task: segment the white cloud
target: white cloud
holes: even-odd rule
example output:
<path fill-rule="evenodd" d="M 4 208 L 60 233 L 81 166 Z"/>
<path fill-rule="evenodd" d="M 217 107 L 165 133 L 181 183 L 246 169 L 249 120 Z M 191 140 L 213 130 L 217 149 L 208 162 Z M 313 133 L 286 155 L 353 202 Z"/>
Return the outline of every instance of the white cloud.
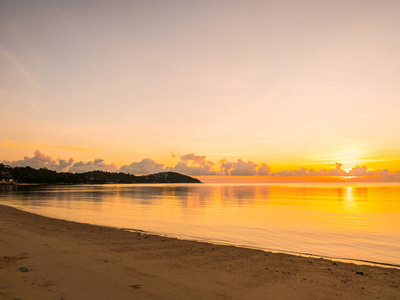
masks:
<path fill-rule="evenodd" d="M 146 158 L 139 162 L 134 162 L 129 165 L 124 165 L 118 170 L 121 172 L 138 175 L 136 174 L 148 174 L 162 172 L 168 170 L 166 169 L 165 169 L 163 164 L 159 164 L 149 158 Z"/>
<path fill-rule="evenodd" d="M 311 174 L 308 169 L 304 168 L 300 168 L 302 169 L 289 170 L 285 170 L 277 172 L 276 175 L 281 176 L 311 176 Z M 312 173 L 316 175 L 318 172 L 311 169 Z"/>
<path fill-rule="evenodd" d="M 375 172 L 377 173 L 379 177 L 387 179 L 392 179 L 398 177 L 396 178 L 400 177 L 400 171 L 394 174 L 389 171 L 390 170 L 384 169 L 383 170 L 379 170 Z"/>
<path fill-rule="evenodd" d="M 213 169 L 214 165 L 211 161 L 207 161 L 205 156 L 199 156 L 192 153 L 180 156 L 180 162 L 171 169 L 173 171 L 188 175 L 200 176 L 201 175 L 213 175 L 217 173 Z"/>
<path fill-rule="evenodd" d="M 114 164 L 106 164 L 103 159 L 95 159 L 94 161 L 82 162 L 82 161 L 74 163 L 72 167 L 69 168 L 69 172 L 77 173 L 81 173 L 98 170 L 103 171 L 111 172 L 115 172 L 119 170 L 118 169 Z"/>
<path fill-rule="evenodd" d="M 256 168 L 258 165 L 250 161 L 246 162 L 240 159 L 238 159 L 238 161 L 233 164 L 233 167 L 231 171 L 230 170 L 230 175 L 243 176 L 247 176 L 256 175 Z"/>
<path fill-rule="evenodd" d="M 308 170 L 309 177 L 310 176 L 328 176 L 328 171 L 325 169 L 317 171 L 313 169 L 312 169 Z"/>
<path fill-rule="evenodd" d="M 357 176 L 366 176 L 368 173 L 367 168 L 365 166 L 359 167 L 360 166 L 356 166 L 352 168 L 348 173 L 348 175 Z"/>
<path fill-rule="evenodd" d="M 220 161 L 220 165 L 221 173 L 224 175 L 228 175 L 230 174 L 230 170 L 233 168 L 234 164 L 233 162 L 229 162 L 224 159 Z"/>
<path fill-rule="evenodd" d="M 342 169 L 342 164 L 340 163 L 334 163 L 336 164 L 336 168 L 334 169 L 329 170 L 328 174 L 332 176 L 340 176 L 347 175 L 347 172 Z"/>
<path fill-rule="evenodd" d="M 251 161 L 246 162 L 239 158 L 237 162 L 230 162 L 224 159 L 220 161 L 220 165 L 221 173 L 225 175 L 244 176 L 248 176 L 259 175 L 261 176 L 270 175 L 271 170 L 266 163 L 257 164 Z"/>
<path fill-rule="evenodd" d="M 264 163 L 261 163 L 258 168 L 257 171 L 257 175 L 262 176 L 266 176 L 271 174 L 271 171 L 268 165 Z"/>
<path fill-rule="evenodd" d="M 38 150 L 36 150 L 33 157 L 25 156 L 23 160 L 13 161 L 9 161 L 3 160 L 3 164 L 9 165 L 13 167 L 24 167 L 29 166 L 36 169 L 45 168 L 56 171 L 60 172 L 61 171 L 67 171 L 74 161 L 71 157 L 68 161 L 62 159 L 54 160 L 54 159 L 42 153 Z"/>
<path fill-rule="evenodd" d="M 336 162 L 336 167 L 333 169 L 327 170 L 325 169 L 317 171 L 313 169 L 302 168 L 300 169 L 279 171 L 275 173 L 274 174 L 278 176 L 344 176 L 349 174 L 341 168 L 343 164 L 337 163 Z"/>

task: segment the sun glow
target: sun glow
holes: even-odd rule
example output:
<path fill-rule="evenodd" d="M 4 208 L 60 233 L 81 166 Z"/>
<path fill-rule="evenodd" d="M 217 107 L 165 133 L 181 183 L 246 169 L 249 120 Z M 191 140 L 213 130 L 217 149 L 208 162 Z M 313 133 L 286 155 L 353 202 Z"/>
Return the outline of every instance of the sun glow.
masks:
<path fill-rule="evenodd" d="M 318 157 L 316 160 L 320 160 L 321 164 L 326 164 L 331 165 L 336 163 L 340 163 L 342 164 L 341 168 L 348 173 L 352 168 L 356 166 L 360 166 L 364 165 L 367 161 L 365 153 L 358 147 L 352 146 L 350 150 L 342 150 L 332 153 Z"/>

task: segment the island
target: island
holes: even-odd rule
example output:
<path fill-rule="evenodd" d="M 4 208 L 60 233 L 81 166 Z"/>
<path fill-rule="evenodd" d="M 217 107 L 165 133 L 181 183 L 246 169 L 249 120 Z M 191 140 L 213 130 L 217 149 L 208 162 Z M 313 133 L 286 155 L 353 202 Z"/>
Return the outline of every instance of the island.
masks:
<path fill-rule="evenodd" d="M 201 181 L 195 178 L 175 172 L 162 172 L 154 174 L 136 176 L 136 175 L 118 172 L 93 171 L 82 173 L 58 172 L 44 168 L 36 169 L 28 166 L 24 167 L 12 167 L 4 164 L 0 164 L 0 182 L 3 184 L 27 183 L 32 184 L 114 184 L 167 183 L 202 183 Z"/>

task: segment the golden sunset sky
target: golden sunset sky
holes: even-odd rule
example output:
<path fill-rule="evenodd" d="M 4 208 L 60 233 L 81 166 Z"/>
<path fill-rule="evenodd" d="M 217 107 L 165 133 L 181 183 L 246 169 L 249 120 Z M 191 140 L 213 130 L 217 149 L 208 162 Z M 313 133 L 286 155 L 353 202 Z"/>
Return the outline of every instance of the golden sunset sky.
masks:
<path fill-rule="evenodd" d="M 35 151 L 52 158 L 88 162 L 99 158 L 119 168 L 146 158 L 170 168 L 179 163 L 192 164 L 199 157 L 218 172 L 222 161 L 264 163 L 274 172 L 304 168 L 334 169 L 337 161 L 346 172 L 357 165 L 373 170 L 387 169 L 393 172 L 400 171 L 400 0 L 276 1 L 30 1 L 0 1 L 0 160 L 12 162 L 33 156 Z"/>

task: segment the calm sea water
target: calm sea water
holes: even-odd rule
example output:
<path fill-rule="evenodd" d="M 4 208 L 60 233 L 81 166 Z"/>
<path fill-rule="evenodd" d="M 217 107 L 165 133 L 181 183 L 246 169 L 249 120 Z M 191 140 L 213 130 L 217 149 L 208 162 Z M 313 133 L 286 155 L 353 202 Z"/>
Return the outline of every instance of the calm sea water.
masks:
<path fill-rule="evenodd" d="M 184 238 L 205 240 L 259 248 L 267 250 L 312 254 L 337 258 L 345 258 L 400 265 L 400 183 L 362 183 L 306 184 L 207 184 L 195 185 L 191 184 L 139 185 L 29 186 L 7 187 L 0 188 L 0 203 L 43 215 L 81 222 L 131 229 L 137 229 Z"/>

